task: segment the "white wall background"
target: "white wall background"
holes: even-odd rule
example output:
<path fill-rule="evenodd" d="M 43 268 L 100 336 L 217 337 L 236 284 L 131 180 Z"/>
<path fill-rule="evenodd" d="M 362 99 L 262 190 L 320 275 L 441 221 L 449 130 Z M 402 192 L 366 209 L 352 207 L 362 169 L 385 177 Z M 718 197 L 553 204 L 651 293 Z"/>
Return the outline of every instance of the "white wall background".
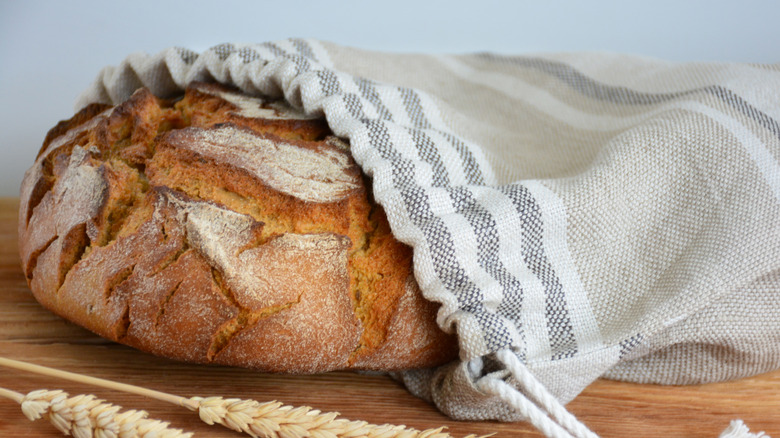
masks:
<path fill-rule="evenodd" d="M 723 61 L 780 63 L 780 1 L 720 1 L 529 1 L 465 0 L 431 1 L 420 0 L 362 1 L 313 0 L 237 1 L 233 0 L 191 1 L 141 0 L 125 1 L 69 0 L 0 0 L 0 191 L 0 196 L 16 196 L 24 170 L 31 164 L 46 132 L 59 120 L 72 116 L 74 98 L 89 85 L 103 66 L 119 64 L 129 53 L 139 51 L 154 53 L 174 45 L 199 51 L 223 42 L 261 42 L 293 37 L 309 37 L 361 48 L 397 52 L 456 53 L 483 51 L 516 54 L 536 52 L 592 50 L 635 53 L 678 61 Z"/>

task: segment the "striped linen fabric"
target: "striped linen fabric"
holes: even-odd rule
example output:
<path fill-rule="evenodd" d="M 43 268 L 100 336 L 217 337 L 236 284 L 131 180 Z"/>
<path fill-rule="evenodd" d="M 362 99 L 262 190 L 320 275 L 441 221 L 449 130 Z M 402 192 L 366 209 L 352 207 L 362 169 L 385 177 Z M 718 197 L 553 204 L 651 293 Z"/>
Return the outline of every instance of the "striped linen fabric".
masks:
<path fill-rule="evenodd" d="M 376 200 L 385 207 L 395 236 L 413 247 L 415 275 L 426 298 L 441 304 L 438 325 L 460 337 L 460 361 L 434 370 L 416 370 L 398 374 L 412 392 L 435 402 L 442 411 L 458 419 L 530 420 L 550 436 L 590 435 L 560 407 L 598 377 L 670 384 L 690 384 L 743 377 L 780 368 L 780 65 L 678 63 L 610 53 L 560 53 L 529 56 L 392 54 L 365 51 L 312 40 L 291 39 L 272 43 L 219 45 L 201 53 L 175 47 L 154 55 L 133 54 L 118 66 L 106 67 L 78 100 L 77 108 L 91 102 L 118 103 L 143 84 L 159 95 L 174 95 L 192 80 L 218 81 L 255 94 L 284 98 L 308 113 L 324 115 L 336 135 L 349 139 L 355 160 L 372 179 Z"/>

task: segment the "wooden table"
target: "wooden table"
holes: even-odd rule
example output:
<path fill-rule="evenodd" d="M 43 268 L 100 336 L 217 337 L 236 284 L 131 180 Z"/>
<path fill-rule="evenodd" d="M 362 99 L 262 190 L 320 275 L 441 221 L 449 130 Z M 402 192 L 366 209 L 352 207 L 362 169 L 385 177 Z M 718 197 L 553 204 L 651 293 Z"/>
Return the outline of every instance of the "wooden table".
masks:
<path fill-rule="evenodd" d="M 53 315 L 38 305 L 31 295 L 20 267 L 17 251 L 16 222 L 18 199 L 0 199 L 0 283 L 0 356 L 142 386 L 187 397 L 216 395 L 265 401 L 276 400 L 295 406 L 307 405 L 323 411 L 338 411 L 346 418 L 377 423 L 403 424 L 420 429 L 444 426 L 455 436 L 496 433 L 496 438 L 543 436 L 526 423 L 467 422 L 453 421 L 440 414 L 434 407 L 412 396 L 390 377 L 347 373 L 336 373 L 308 376 L 269 375 L 241 369 L 183 364 L 155 357 L 106 341 Z M 569 410 L 601 437 L 697 437 L 716 438 L 732 419 L 742 418 L 753 432 L 763 431 L 780 438 L 780 375 L 778 371 L 733 382 L 687 387 L 643 385 L 598 380 L 567 406 Z M 171 422 L 172 426 L 195 432 L 197 436 L 219 437 L 242 436 L 226 429 L 201 423 L 195 414 L 183 408 L 134 395 L 108 391 L 84 385 L 8 369 L 0 369 L 0 386 L 22 393 L 41 388 L 64 389 L 71 394 L 92 393 L 128 409 L 145 409 L 152 417 Z M 23 416 L 17 403 L 0 398 L 0 437 L 63 436 L 46 421 L 31 422 Z"/>

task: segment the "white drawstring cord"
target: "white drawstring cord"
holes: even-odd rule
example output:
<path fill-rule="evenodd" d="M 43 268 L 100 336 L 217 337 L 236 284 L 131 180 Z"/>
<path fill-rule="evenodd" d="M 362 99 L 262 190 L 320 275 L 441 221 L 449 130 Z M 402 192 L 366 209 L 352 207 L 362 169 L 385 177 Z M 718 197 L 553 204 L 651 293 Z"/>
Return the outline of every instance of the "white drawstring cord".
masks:
<path fill-rule="evenodd" d="M 495 395 L 499 397 L 513 408 L 537 429 L 549 438 L 575 438 L 571 434 L 546 415 L 540 408 L 502 380 L 495 378 L 486 377 L 477 382 L 477 387 L 485 393 Z"/>
<path fill-rule="evenodd" d="M 510 350 L 503 350 L 495 354 L 497 359 L 504 364 L 512 377 L 516 379 L 520 386 L 528 395 L 523 394 L 503 379 L 490 376 L 483 377 L 476 382 L 478 388 L 484 392 L 496 395 L 506 402 L 515 409 L 533 425 L 548 437 L 553 438 L 598 438 L 598 436 L 581 423 L 541 384 Z"/>
<path fill-rule="evenodd" d="M 733 420 L 727 429 L 723 431 L 719 438 L 772 438 L 764 433 L 763 431 L 755 433 L 751 433 L 748 427 L 740 420 Z"/>
<path fill-rule="evenodd" d="M 596 434 L 591 431 L 564 407 L 532 374 L 511 350 L 503 350 L 496 353 L 496 357 L 510 374 L 517 382 L 517 386 L 523 389 L 522 393 L 514 386 L 501 378 L 489 375 L 481 378 L 475 382 L 477 387 L 485 393 L 498 396 L 546 436 L 550 438 L 599 438 Z M 741 420 L 735 420 L 730 425 L 718 438 L 771 438 L 763 432 L 751 433 Z"/>

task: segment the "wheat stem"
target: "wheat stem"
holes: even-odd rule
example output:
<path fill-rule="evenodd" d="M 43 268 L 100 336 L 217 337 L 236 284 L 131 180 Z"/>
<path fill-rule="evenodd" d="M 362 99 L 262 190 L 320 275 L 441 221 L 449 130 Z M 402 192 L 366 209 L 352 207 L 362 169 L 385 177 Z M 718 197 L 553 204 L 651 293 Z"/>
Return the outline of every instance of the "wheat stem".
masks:
<path fill-rule="evenodd" d="M 0 387 L 0 397 L 2 397 L 10 399 L 18 403 L 21 403 L 24 397 L 24 395 L 20 393 L 4 388 Z"/>
<path fill-rule="evenodd" d="M 6 367 L 62 379 L 104 388 L 138 395 L 182 406 L 188 402 L 186 398 L 146 388 L 79 374 L 51 368 L 6 358 L 0 357 L 0 366 Z"/>

